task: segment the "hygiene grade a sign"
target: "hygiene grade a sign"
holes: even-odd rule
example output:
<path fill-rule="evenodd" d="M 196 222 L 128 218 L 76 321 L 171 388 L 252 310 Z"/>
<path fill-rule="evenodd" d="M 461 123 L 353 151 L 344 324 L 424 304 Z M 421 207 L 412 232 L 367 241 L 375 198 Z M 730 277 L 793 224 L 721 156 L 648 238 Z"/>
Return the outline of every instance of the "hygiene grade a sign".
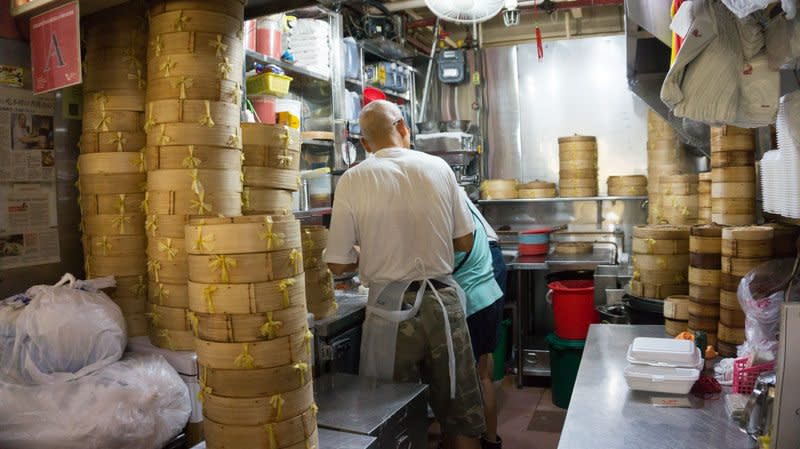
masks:
<path fill-rule="evenodd" d="M 79 8 L 77 0 L 32 17 L 30 24 L 32 76 L 33 82 L 33 93 L 38 94 L 82 83 L 81 65 L 80 60 Z"/>

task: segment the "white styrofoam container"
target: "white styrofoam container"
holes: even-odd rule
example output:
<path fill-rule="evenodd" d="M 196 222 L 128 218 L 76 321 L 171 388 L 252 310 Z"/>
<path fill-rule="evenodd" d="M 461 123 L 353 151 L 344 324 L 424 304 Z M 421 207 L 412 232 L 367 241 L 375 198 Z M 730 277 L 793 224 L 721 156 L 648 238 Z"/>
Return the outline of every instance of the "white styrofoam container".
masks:
<path fill-rule="evenodd" d="M 693 385 L 699 378 L 700 374 L 700 370 L 691 368 L 679 368 L 631 364 L 624 370 L 624 376 L 630 389 L 634 390 L 675 394 L 685 394 L 689 393 Z"/>
<path fill-rule="evenodd" d="M 629 363 L 634 364 L 668 367 L 699 368 L 703 365 L 702 355 L 699 349 L 695 345 L 693 341 L 687 340 L 678 340 L 670 338 L 662 338 L 640 337 L 635 339 L 629 347 L 627 355 L 627 359 Z"/>

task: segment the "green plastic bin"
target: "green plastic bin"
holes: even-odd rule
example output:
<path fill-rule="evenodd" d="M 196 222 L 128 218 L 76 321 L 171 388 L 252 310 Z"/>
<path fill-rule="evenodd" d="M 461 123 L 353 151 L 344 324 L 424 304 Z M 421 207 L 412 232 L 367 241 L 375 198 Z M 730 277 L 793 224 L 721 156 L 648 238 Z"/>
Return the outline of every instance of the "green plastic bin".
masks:
<path fill-rule="evenodd" d="M 494 381 L 502 380 L 505 376 L 506 372 L 507 357 L 509 352 L 510 330 L 513 320 L 507 319 L 500 322 L 498 332 L 499 332 L 497 345 L 493 353 L 493 359 L 494 363 L 492 377 Z"/>
<path fill-rule="evenodd" d="M 581 360 L 585 344 L 585 340 L 568 340 L 557 337 L 554 333 L 550 333 L 547 337 L 550 355 L 552 394 L 552 401 L 554 405 L 564 409 L 568 408 Z"/>

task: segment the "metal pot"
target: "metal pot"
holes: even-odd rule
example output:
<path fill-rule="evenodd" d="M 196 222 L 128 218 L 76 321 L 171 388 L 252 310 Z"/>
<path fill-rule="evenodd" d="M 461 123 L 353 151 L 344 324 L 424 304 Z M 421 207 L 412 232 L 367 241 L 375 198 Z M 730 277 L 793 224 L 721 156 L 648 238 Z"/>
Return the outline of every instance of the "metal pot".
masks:
<path fill-rule="evenodd" d="M 422 134 L 432 133 L 439 132 L 439 123 L 432 121 L 428 121 L 426 122 L 420 122 L 416 123 L 417 131 Z"/>
<path fill-rule="evenodd" d="M 605 304 L 597 307 L 597 311 L 600 316 L 601 323 L 616 324 L 630 324 L 630 318 L 624 304 Z"/>
<path fill-rule="evenodd" d="M 450 120 L 452 121 L 441 122 L 442 128 L 444 130 L 452 132 L 466 132 L 470 129 L 471 121 L 467 120 Z"/>

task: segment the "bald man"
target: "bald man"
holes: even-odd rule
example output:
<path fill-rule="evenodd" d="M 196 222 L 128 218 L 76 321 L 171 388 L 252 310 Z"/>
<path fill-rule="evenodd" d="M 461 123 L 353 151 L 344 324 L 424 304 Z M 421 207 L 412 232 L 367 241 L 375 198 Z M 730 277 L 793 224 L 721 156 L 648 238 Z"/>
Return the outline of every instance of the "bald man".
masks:
<path fill-rule="evenodd" d="M 364 147 L 371 155 L 367 160 L 345 172 L 337 186 L 325 259 L 331 271 L 338 274 L 358 269 L 361 280 L 369 286 L 369 297 L 362 339 L 360 374 L 403 382 L 423 381 L 430 385 L 431 406 L 442 428 L 446 448 L 475 449 L 480 447 L 479 439 L 485 428 L 480 389 L 466 320 L 463 291 L 452 277 L 455 250 L 468 252 L 472 248 L 474 227 L 469 210 L 461 198 L 460 189 L 451 169 L 442 159 L 410 150 L 410 132 L 397 105 L 384 101 L 374 101 L 363 108 L 360 119 Z"/>

